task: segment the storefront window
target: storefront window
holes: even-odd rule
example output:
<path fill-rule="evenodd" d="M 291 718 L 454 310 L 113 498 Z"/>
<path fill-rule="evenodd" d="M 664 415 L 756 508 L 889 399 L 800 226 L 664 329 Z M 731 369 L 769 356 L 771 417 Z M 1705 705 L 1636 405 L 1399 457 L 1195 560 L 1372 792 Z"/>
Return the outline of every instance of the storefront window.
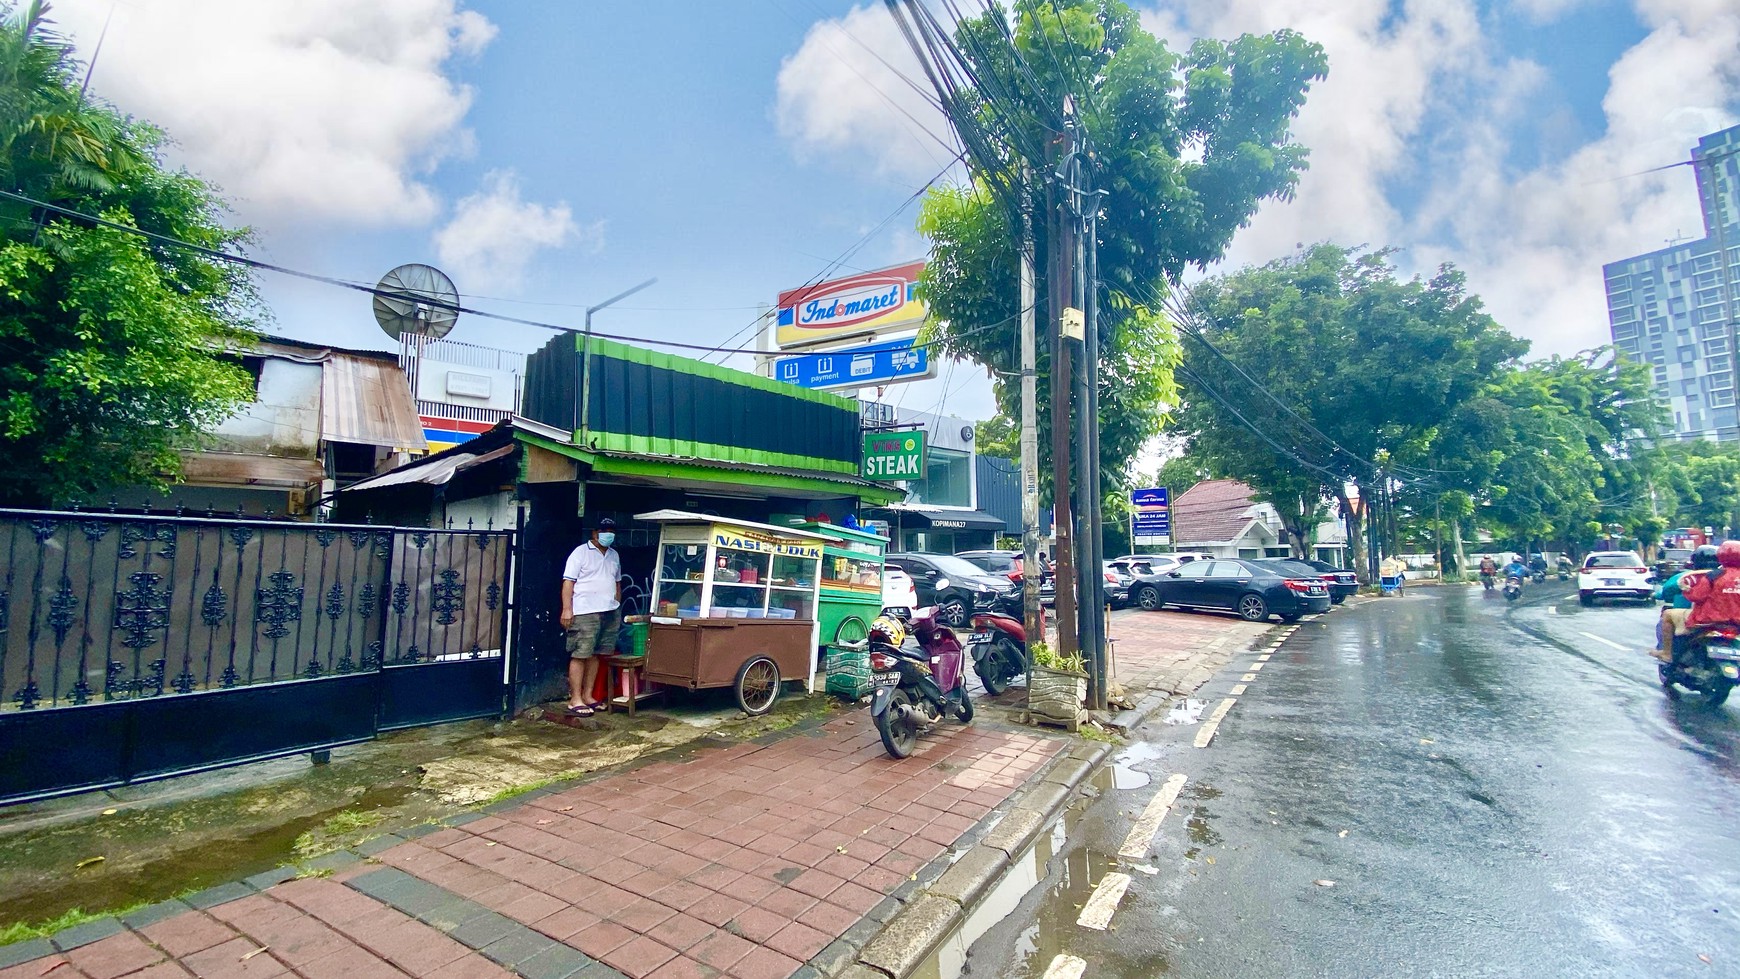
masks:
<path fill-rule="evenodd" d="M 973 479 L 971 454 L 963 451 L 932 447 L 927 451 L 925 477 L 919 480 L 913 480 L 906 483 L 909 494 L 908 502 L 936 506 L 971 507 Z"/>

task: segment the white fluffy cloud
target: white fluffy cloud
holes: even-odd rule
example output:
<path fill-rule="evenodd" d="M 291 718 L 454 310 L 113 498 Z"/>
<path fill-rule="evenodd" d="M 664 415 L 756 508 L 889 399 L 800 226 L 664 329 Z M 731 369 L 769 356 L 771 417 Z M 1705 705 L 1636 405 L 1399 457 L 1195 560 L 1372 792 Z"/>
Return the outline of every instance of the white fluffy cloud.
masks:
<path fill-rule="evenodd" d="M 518 179 L 512 171 L 492 171 L 485 176 L 481 190 L 458 201 L 451 219 L 432 236 L 441 264 L 469 291 L 518 287 L 529 264 L 539 251 L 579 243 L 595 251 L 603 246 L 603 222 L 581 227 L 577 225 L 566 202 L 545 206 L 522 200 Z"/>
<path fill-rule="evenodd" d="M 471 136 L 462 126 L 472 94 L 443 73 L 451 58 L 479 53 L 497 31 L 481 14 L 458 9 L 457 0 L 395 0 L 387 4 L 342 0 L 134 0 L 114 6 L 109 0 L 59 0 L 52 15 L 88 57 L 113 6 L 114 16 L 94 74 L 93 89 L 128 112 L 150 120 L 172 134 L 174 159 L 219 185 L 244 219 L 268 225 L 300 222 L 368 226 L 424 224 L 436 218 L 441 203 L 426 177 L 445 157 L 470 150 Z"/>
<path fill-rule="evenodd" d="M 808 31 L 799 49 L 783 61 L 777 80 L 776 119 L 781 133 L 801 155 L 850 159 L 867 164 L 875 171 L 922 181 L 937 172 L 953 153 L 953 138 L 944 115 L 928 101 L 928 82 L 893 18 L 881 4 L 854 6 L 843 18 L 819 21 Z"/>

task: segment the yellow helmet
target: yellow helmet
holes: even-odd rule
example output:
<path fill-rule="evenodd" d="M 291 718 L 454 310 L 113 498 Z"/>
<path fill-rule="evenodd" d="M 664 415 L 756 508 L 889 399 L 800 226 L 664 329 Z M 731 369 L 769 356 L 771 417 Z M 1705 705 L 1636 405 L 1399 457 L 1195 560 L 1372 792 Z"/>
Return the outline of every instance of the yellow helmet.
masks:
<path fill-rule="evenodd" d="M 903 644 L 906 636 L 905 624 L 896 616 L 884 614 L 879 616 L 872 621 L 869 628 L 869 635 L 872 640 L 884 642 L 892 646 L 898 647 Z"/>

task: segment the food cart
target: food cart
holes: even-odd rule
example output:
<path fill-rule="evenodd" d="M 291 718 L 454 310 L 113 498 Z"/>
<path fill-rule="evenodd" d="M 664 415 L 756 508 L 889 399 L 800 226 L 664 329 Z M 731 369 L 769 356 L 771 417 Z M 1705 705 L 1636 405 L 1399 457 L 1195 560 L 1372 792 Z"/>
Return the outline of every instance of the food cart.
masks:
<path fill-rule="evenodd" d="M 825 644 L 859 642 L 868 637 L 868 626 L 880 613 L 882 606 L 882 573 L 885 549 L 889 539 L 871 531 L 818 522 L 805 522 L 796 527 L 833 538 L 823 548 L 818 619 L 820 641 Z"/>
<path fill-rule="evenodd" d="M 817 613 L 823 550 L 834 539 L 813 531 L 673 510 L 636 514 L 636 519 L 662 525 L 643 679 L 649 682 L 690 690 L 732 687 L 745 713 L 764 714 L 777 698 L 782 681 L 800 680 L 813 685 L 818 643 Z"/>

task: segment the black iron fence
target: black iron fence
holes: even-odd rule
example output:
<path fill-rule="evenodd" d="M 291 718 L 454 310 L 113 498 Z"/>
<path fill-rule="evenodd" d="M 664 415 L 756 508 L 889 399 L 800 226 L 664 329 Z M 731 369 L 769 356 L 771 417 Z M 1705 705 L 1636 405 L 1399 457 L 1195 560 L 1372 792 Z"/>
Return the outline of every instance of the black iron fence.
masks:
<path fill-rule="evenodd" d="M 196 728 L 243 703 L 235 694 L 273 688 L 260 703 L 329 713 L 342 700 L 350 714 L 327 726 L 262 717 L 263 736 L 243 738 L 248 755 L 186 743 L 174 752 L 183 770 L 371 737 L 376 730 L 502 711 L 513 533 L 499 530 L 395 528 L 180 516 L 0 510 L 0 768 L 41 767 L 42 760 L 19 755 L 21 735 L 74 737 L 70 743 L 37 745 L 50 753 L 81 750 L 101 709 L 151 702 L 153 719 L 166 721 L 165 703 L 185 702 L 171 712 Z M 111 767 L 83 784 L 113 784 L 170 772 L 137 764 L 154 738 L 188 741 L 185 732 L 137 731 L 139 717 L 128 716 L 129 742 Z M 0 801 L 42 791 L 43 777 L 0 771 Z M 211 745 L 235 738 L 206 729 Z"/>

